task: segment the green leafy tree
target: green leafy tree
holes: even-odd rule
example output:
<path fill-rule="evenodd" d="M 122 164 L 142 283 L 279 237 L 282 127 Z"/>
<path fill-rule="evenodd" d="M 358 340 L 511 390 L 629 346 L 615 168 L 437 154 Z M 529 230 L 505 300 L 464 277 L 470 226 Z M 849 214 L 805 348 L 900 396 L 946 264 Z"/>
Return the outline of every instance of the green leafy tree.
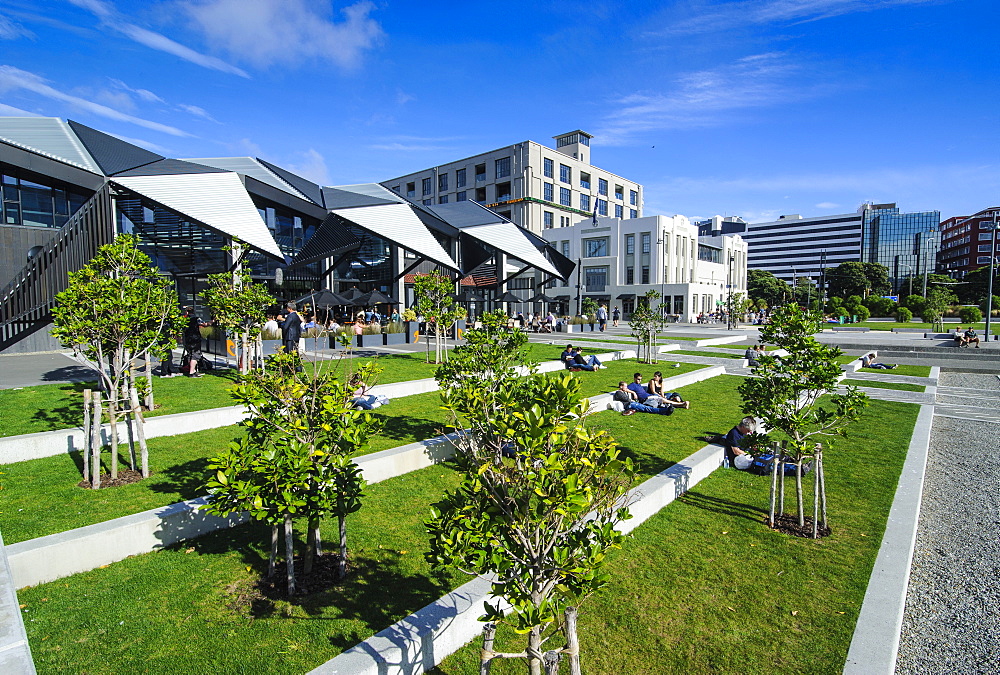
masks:
<path fill-rule="evenodd" d="M 831 446 L 833 437 L 846 435 L 848 425 L 858 420 L 868 404 L 868 398 L 855 387 L 848 387 L 844 394 L 833 394 L 843 373 L 837 359 L 842 353 L 839 348 L 819 343 L 813 335 L 822 329 L 820 314 L 789 305 L 776 312 L 769 323 L 761 327 L 761 342 L 786 350 L 788 354 L 779 358 L 769 355 L 758 356 L 759 365 L 752 369 L 753 377 L 745 379 L 739 386 L 743 413 L 757 418 L 770 430 L 783 433 L 788 439 L 784 451 L 796 465 L 796 502 L 799 527 L 805 526 L 802 472 L 803 463 L 814 456 L 816 440 L 826 438 L 828 450 Z M 826 524 L 824 480 L 818 480 L 817 497 L 821 497 L 824 506 L 822 520 Z M 775 521 L 776 502 L 775 492 L 772 487 L 770 511 L 772 525 Z M 769 439 L 760 436 L 754 442 L 767 443 Z M 819 519 L 814 513 L 814 534 Z M 817 466 L 818 477 L 822 477 L 822 467 Z"/>
<path fill-rule="evenodd" d="M 238 345 L 240 368 L 242 374 L 246 374 L 256 360 L 262 356 L 260 341 L 263 324 L 266 320 L 266 307 L 277 303 L 264 284 L 253 282 L 249 273 L 243 270 L 231 272 L 208 275 L 208 287 L 202 294 L 216 324 L 235 337 Z"/>
<path fill-rule="evenodd" d="M 891 286 L 888 281 L 888 269 L 884 266 L 877 263 L 845 262 L 834 268 L 826 269 L 826 280 L 831 294 L 844 297 L 854 295 L 866 297 L 870 294 L 881 295 L 888 294 L 891 290 Z"/>
<path fill-rule="evenodd" d="M 939 288 L 928 289 L 927 297 L 922 312 L 922 317 L 924 322 L 933 324 L 936 330 L 943 330 L 943 316 L 945 311 L 952 305 L 957 303 L 957 297 L 953 292 Z"/>
<path fill-rule="evenodd" d="M 784 281 L 774 276 L 771 272 L 758 269 L 750 269 L 747 273 L 747 291 L 750 298 L 756 301 L 762 300 L 770 307 L 776 307 L 785 303 L 792 296 L 790 286 Z"/>
<path fill-rule="evenodd" d="M 907 323 L 911 321 L 913 316 L 912 311 L 905 307 L 898 307 L 896 310 L 896 315 L 897 321 L 903 323 Z"/>
<path fill-rule="evenodd" d="M 170 280 L 160 275 L 147 256 L 138 249 L 138 238 L 122 234 L 112 243 L 101 247 L 94 258 L 79 271 L 70 273 L 69 288 L 55 296 L 53 336 L 97 373 L 107 400 L 111 434 L 110 476 L 118 478 L 118 430 L 119 412 L 136 425 L 136 435 L 128 440 L 131 469 L 136 470 L 136 442 L 140 447 L 142 476 L 149 477 L 148 455 L 132 370 L 133 359 L 165 355 L 175 344 L 172 336 L 181 329 L 182 322 L 176 293 Z M 101 447 L 93 447 L 88 454 L 90 463 L 85 460 L 85 474 L 90 474 L 93 487 L 101 487 Z"/>
<path fill-rule="evenodd" d="M 992 295 L 992 304 L 988 303 L 988 298 L 984 295 L 978 306 L 984 316 L 989 312 L 992 312 L 992 316 L 996 316 L 1000 315 L 1000 295 Z"/>
<path fill-rule="evenodd" d="M 435 357 L 433 363 L 443 363 L 448 357 L 446 341 L 447 335 L 457 321 L 467 316 L 465 309 L 457 305 L 453 297 L 454 283 L 451 279 L 435 270 L 430 273 L 416 276 L 414 283 L 414 288 L 418 310 L 425 318 L 428 333 L 432 329 L 434 333 Z M 428 341 L 427 359 L 430 363 L 429 346 Z"/>
<path fill-rule="evenodd" d="M 914 315 L 922 315 L 926 304 L 926 298 L 915 294 L 906 296 L 901 304 L 910 310 Z"/>
<path fill-rule="evenodd" d="M 963 278 L 962 283 L 953 287 L 957 290 L 961 301 L 968 304 L 977 302 L 986 297 L 988 292 L 990 265 L 985 265 L 966 274 Z M 993 286 L 994 292 L 1000 287 L 1000 265 L 997 265 L 994 271 Z"/>
<path fill-rule="evenodd" d="M 806 307 L 810 306 L 819 296 L 819 290 L 817 285 L 811 278 L 803 276 L 797 278 L 795 282 L 794 295 L 795 302 L 801 306 Z"/>
<path fill-rule="evenodd" d="M 581 306 L 581 314 L 588 319 L 589 323 L 593 324 L 596 319 L 596 314 L 598 307 L 596 301 L 589 297 L 585 297 L 582 301 Z"/>
<path fill-rule="evenodd" d="M 223 516 L 248 510 L 253 519 L 265 522 L 273 527 L 268 575 L 274 574 L 279 528 L 283 525 L 288 594 L 295 594 L 294 553 L 294 519 L 306 520 L 307 536 L 303 573 L 310 573 L 316 556 L 321 554 L 320 519 L 334 514 L 339 520 L 339 577 L 346 576 L 347 552 L 346 516 L 361 508 L 365 482 L 353 458 L 367 447 L 368 439 L 380 429 L 380 423 L 367 412 L 354 407 L 354 384 L 341 381 L 320 365 L 303 369 L 297 353 L 282 353 L 269 358 L 266 370 L 256 370 L 242 376 L 232 392 L 233 398 L 248 408 L 249 416 L 243 423 L 247 430 L 246 436 L 232 442 L 227 450 L 210 460 L 208 511 Z M 379 369 L 369 362 L 358 369 L 357 376 L 370 384 Z"/>
<path fill-rule="evenodd" d="M 983 319 L 983 313 L 976 307 L 967 306 L 960 309 L 959 314 L 960 320 L 964 323 L 977 323 Z"/>
<path fill-rule="evenodd" d="M 650 289 L 644 296 L 640 297 L 635 310 L 629 321 L 631 336 L 637 340 L 637 356 L 640 361 L 646 363 L 656 363 L 656 347 L 657 337 L 666 324 L 666 305 L 661 302 L 654 307 L 654 303 L 661 298 L 660 292 Z"/>
<path fill-rule="evenodd" d="M 580 380 L 569 374 L 520 378 L 517 369 L 521 347 L 518 338 L 506 335 L 505 321 L 485 317 L 483 330 L 468 331 L 468 344 L 438 371 L 443 403 L 457 432 L 457 463 L 463 474 L 462 483 L 433 507 L 427 526 L 432 542 L 427 558 L 436 567 L 454 566 L 470 574 L 493 576 L 492 594 L 500 601 L 486 604 L 483 621 L 509 623 L 517 634 L 528 635 L 525 651 L 501 656 L 527 658 L 529 673 L 540 674 L 544 643 L 561 632 L 567 645 L 577 644 L 574 622 L 561 623 L 562 614 L 608 584 L 609 575 L 602 570 L 608 550 L 619 547 L 625 535 L 615 527 L 629 517 L 626 494 L 636 474 L 629 459 L 622 459 L 616 444 L 606 431 L 590 429 L 586 424 L 589 401 L 580 394 Z M 483 653 L 484 664 L 498 654 Z M 505 602 L 513 608 L 508 615 L 501 610 Z"/>
<path fill-rule="evenodd" d="M 898 304 L 890 298 L 872 295 L 862 303 L 870 310 L 872 316 L 885 317 L 892 316 L 895 312 Z"/>

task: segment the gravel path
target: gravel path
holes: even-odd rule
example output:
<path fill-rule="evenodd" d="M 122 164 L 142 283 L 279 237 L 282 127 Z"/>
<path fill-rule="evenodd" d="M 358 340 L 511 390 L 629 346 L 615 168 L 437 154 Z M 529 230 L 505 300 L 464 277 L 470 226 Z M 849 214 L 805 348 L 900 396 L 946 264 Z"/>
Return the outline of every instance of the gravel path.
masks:
<path fill-rule="evenodd" d="M 974 674 L 995 672 L 1000 661 L 1000 478 L 999 444 L 1000 424 L 935 416 L 919 523 L 897 665 L 897 674 Z M 941 386 L 971 388 L 988 393 L 986 399 L 1000 397 L 1000 381 L 993 375 L 941 373 Z"/>

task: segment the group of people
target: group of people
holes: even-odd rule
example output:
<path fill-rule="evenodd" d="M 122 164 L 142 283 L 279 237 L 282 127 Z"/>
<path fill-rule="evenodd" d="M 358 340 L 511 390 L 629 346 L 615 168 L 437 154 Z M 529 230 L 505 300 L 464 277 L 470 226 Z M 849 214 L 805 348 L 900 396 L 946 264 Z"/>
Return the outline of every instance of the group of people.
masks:
<path fill-rule="evenodd" d="M 591 372 L 605 367 L 596 355 L 583 355 L 583 346 L 575 346 L 567 344 L 565 350 L 560 354 L 560 359 L 567 369 L 575 371 L 580 370 Z"/>
<path fill-rule="evenodd" d="M 974 344 L 976 348 L 979 348 L 980 339 L 977 333 L 971 325 L 964 333 L 960 325 L 955 330 L 954 337 L 955 347 L 967 347 L 971 344 Z"/>
<path fill-rule="evenodd" d="M 620 382 L 618 388 L 613 394 L 613 400 L 620 403 L 625 407 L 621 415 L 628 416 L 640 412 L 655 414 L 672 414 L 675 408 L 689 409 L 691 404 L 683 399 L 679 392 L 665 392 L 662 373 L 657 370 L 648 383 L 644 384 L 642 375 L 638 372 L 634 373 L 632 383 Z"/>
<path fill-rule="evenodd" d="M 758 358 L 765 354 L 765 348 L 761 343 L 756 345 L 751 345 L 745 350 L 744 359 L 748 360 L 748 366 L 755 367 L 759 365 Z"/>

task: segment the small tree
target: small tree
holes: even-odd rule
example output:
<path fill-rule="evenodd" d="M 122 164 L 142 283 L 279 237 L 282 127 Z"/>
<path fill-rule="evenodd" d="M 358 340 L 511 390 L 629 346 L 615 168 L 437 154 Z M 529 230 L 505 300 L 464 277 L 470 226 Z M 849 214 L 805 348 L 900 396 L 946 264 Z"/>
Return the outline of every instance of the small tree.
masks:
<path fill-rule="evenodd" d="M 261 340 L 262 327 L 266 319 L 266 308 L 276 302 L 264 284 L 255 283 L 245 270 L 238 270 L 231 273 L 212 274 L 208 276 L 209 285 L 202 295 L 216 323 L 237 339 L 240 367 L 240 372 L 245 375 L 257 359 L 262 357 Z"/>
<path fill-rule="evenodd" d="M 959 312 L 960 320 L 964 323 L 977 323 L 983 319 L 983 315 L 978 307 L 967 306 L 961 308 Z"/>
<path fill-rule="evenodd" d="M 453 297 L 454 283 L 451 279 L 435 270 L 428 274 L 419 275 L 415 278 L 414 285 L 418 311 L 424 316 L 428 331 L 432 326 L 434 331 L 435 357 L 433 363 L 443 363 L 448 357 L 446 339 L 448 333 L 457 321 L 466 316 L 465 309 L 457 305 Z M 429 349 L 428 345 L 428 362 L 430 362 Z"/>
<path fill-rule="evenodd" d="M 651 289 L 639 300 L 635 311 L 629 321 L 631 336 L 637 340 L 637 356 L 640 361 L 646 363 L 656 363 L 656 347 L 657 337 L 666 324 L 666 305 L 662 302 L 654 307 L 653 303 L 662 297 L 657 291 Z"/>
<path fill-rule="evenodd" d="M 796 500 L 799 527 L 805 527 L 802 477 L 803 463 L 812 458 L 816 439 L 846 435 L 847 426 L 860 418 L 868 403 L 868 398 L 855 387 L 848 387 L 846 393 L 828 395 L 836 389 L 842 373 L 837 357 L 842 354 L 839 348 L 819 343 L 813 335 L 821 330 L 821 317 L 818 313 L 802 310 L 793 304 L 776 311 L 769 323 L 761 327 L 761 342 L 774 345 L 787 351 L 788 355 L 780 357 L 765 355 L 758 357 L 759 365 L 752 368 L 753 377 L 745 379 L 738 388 L 743 400 L 742 411 L 762 421 L 768 429 L 781 432 L 789 438 L 784 451 L 796 465 Z M 825 484 L 822 479 L 822 454 L 817 457 L 817 497 L 822 497 L 823 509 L 822 522 L 826 524 Z M 772 526 L 775 521 L 775 493 L 772 489 L 770 510 Z M 814 537 L 818 519 L 814 513 L 813 525 Z M 768 442 L 766 437 L 753 439 L 759 443 Z M 776 470 L 782 462 L 775 462 Z"/>
<path fill-rule="evenodd" d="M 907 323 L 912 320 L 913 314 L 908 308 L 900 306 L 896 310 L 896 315 L 897 321 L 903 323 Z"/>
<path fill-rule="evenodd" d="M 590 402 L 580 394 L 580 380 L 570 375 L 519 377 L 516 369 L 524 339 L 520 332 L 507 333 L 502 314 L 484 316 L 483 329 L 469 331 L 467 345 L 457 350 L 451 362 L 438 370 L 444 404 L 457 431 L 458 464 L 464 475 L 461 485 L 434 506 L 428 528 L 432 540 L 428 560 L 437 567 L 455 566 L 470 574 L 495 575 L 492 592 L 501 602 L 487 605 L 483 621 L 510 623 L 518 634 L 528 634 L 526 650 L 516 654 L 483 654 L 483 666 L 496 656 L 526 658 L 531 673 L 539 674 L 544 643 L 561 629 L 568 647 L 578 645 L 574 620 L 562 623 L 562 615 L 575 616 L 571 608 L 608 583 L 608 575 L 601 570 L 608 550 L 619 546 L 624 536 L 614 527 L 628 517 L 626 493 L 635 475 L 630 459 L 621 459 L 616 444 L 605 431 L 588 429 L 585 422 Z M 513 607 L 509 617 L 500 609 L 505 601 Z M 573 648 L 571 659 L 579 659 Z"/>
<path fill-rule="evenodd" d="M 588 322 L 592 324 L 596 319 L 596 313 L 598 309 L 598 305 L 594 299 L 589 297 L 584 297 L 581 303 L 581 315 L 585 317 Z"/>
<path fill-rule="evenodd" d="M 166 355 L 174 345 L 173 335 L 181 329 L 182 322 L 176 293 L 170 280 L 160 275 L 147 256 L 137 248 L 138 238 L 122 234 L 112 243 L 101 247 L 94 258 L 79 271 L 70 273 L 69 287 L 55 297 L 53 336 L 97 373 L 103 391 L 107 397 L 109 422 L 111 427 L 111 478 L 118 478 L 118 413 L 123 412 L 127 422 L 134 423 L 136 432 L 128 441 L 131 469 L 136 470 L 136 442 L 140 447 L 142 477 L 149 477 L 148 454 L 132 369 L 133 359 Z M 100 434 L 89 434 L 98 441 L 90 447 L 84 460 L 84 480 L 90 478 L 93 487 L 99 488 L 101 483 Z M 91 418 L 95 427 L 100 428 L 101 416 L 97 412 Z"/>
<path fill-rule="evenodd" d="M 365 481 L 353 458 L 367 446 L 368 438 L 379 430 L 379 422 L 368 413 L 354 408 L 352 385 L 340 381 L 320 365 L 300 370 L 301 362 L 296 353 L 283 353 L 270 357 L 266 371 L 257 370 L 241 377 L 232 394 L 234 399 L 248 408 L 247 435 L 231 443 L 229 449 L 211 460 L 208 487 L 212 496 L 205 510 L 223 516 L 248 510 L 253 518 L 272 525 L 271 551 L 268 574 L 273 576 L 277 554 L 279 526 L 283 526 L 288 594 L 295 594 L 293 520 L 300 517 L 306 519 L 307 537 L 303 573 L 310 573 L 316 555 L 322 555 L 320 521 L 328 515 L 337 515 L 339 527 L 338 575 L 342 578 L 346 575 L 347 547 L 346 516 L 360 509 Z M 358 375 L 369 383 L 379 369 L 370 363 L 359 368 Z"/>

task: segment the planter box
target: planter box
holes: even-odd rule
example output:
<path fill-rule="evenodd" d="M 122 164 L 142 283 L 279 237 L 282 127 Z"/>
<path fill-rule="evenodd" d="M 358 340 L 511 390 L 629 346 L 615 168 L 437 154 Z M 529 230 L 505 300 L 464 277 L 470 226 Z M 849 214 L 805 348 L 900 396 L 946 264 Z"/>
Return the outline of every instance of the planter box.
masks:
<path fill-rule="evenodd" d="M 452 329 L 450 336 L 451 339 L 459 339 L 460 335 L 466 330 L 466 321 L 464 320 L 457 321 Z"/>
<path fill-rule="evenodd" d="M 383 345 L 387 346 L 392 345 L 399 345 L 408 343 L 408 333 L 385 333 L 382 335 L 383 339 Z M 376 337 L 375 335 L 370 337 Z"/>
<path fill-rule="evenodd" d="M 360 348 L 368 347 L 383 346 L 383 334 L 378 334 L 374 335 L 357 335 L 354 339 L 354 346 Z"/>
<path fill-rule="evenodd" d="M 563 323 L 556 326 L 556 332 L 569 333 L 576 332 L 580 332 L 576 330 L 577 327 L 571 324 L 567 324 Z"/>

